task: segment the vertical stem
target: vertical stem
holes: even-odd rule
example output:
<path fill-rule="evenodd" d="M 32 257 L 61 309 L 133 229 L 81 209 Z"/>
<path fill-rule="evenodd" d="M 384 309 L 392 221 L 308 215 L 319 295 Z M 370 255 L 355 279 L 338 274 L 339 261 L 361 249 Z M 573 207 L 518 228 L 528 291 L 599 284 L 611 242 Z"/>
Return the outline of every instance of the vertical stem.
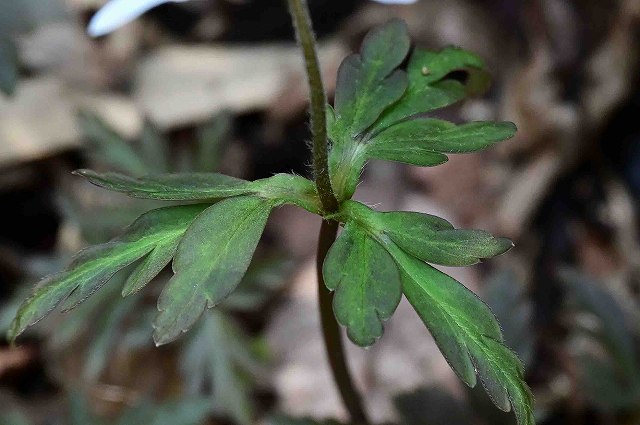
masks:
<path fill-rule="evenodd" d="M 302 48 L 310 92 L 310 110 L 313 148 L 313 168 L 316 187 L 325 212 L 332 213 L 338 211 L 339 205 L 331 185 L 329 174 L 326 122 L 326 99 L 316 49 L 316 42 L 312 27 L 306 0 L 287 0 L 299 43 Z M 318 290 L 320 313 L 324 340 L 331 369 L 342 400 L 350 415 L 352 423 L 360 425 L 368 425 L 369 421 L 363 408 L 360 396 L 354 386 L 346 361 L 342 336 L 334 315 L 332 306 L 333 294 L 326 288 L 322 274 L 322 266 L 326 256 L 337 235 L 338 222 L 324 220 L 322 224 L 318 243 L 317 262 Z"/>
<path fill-rule="evenodd" d="M 289 8 L 293 21 L 298 41 L 303 53 L 310 92 L 310 111 L 313 147 L 313 165 L 314 177 L 321 202 L 326 212 L 335 212 L 338 208 L 338 203 L 332 188 L 329 175 L 326 121 L 326 98 L 316 50 L 316 43 L 307 6 L 306 0 L 288 0 Z"/>
<path fill-rule="evenodd" d="M 349 413 L 352 424 L 365 425 L 369 424 L 360 396 L 354 386 L 346 361 L 342 336 L 334 315 L 332 306 L 333 294 L 325 286 L 322 274 L 322 268 L 327 252 L 337 237 L 338 221 L 323 221 L 321 226 L 317 257 L 318 300 L 319 299 L 321 321 L 326 349 L 332 372 L 341 397 Z"/>

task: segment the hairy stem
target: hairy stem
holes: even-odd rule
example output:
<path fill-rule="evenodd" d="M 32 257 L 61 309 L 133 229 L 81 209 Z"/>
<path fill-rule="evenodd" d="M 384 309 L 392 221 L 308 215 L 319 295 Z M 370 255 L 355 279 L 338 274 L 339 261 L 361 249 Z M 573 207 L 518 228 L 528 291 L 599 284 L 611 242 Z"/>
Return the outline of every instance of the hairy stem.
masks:
<path fill-rule="evenodd" d="M 321 226 L 317 257 L 318 296 L 323 334 L 328 357 L 333 375 L 341 397 L 349 413 L 352 424 L 365 425 L 369 424 L 360 396 L 354 386 L 346 360 L 342 336 L 334 315 L 332 306 L 333 294 L 325 286 L 322 273 L 322 268 L 326 255 L 337 236 L 338 222 L 334 221 L 323 221 Z"/>
<path fill-rule="evenodd" d="M 293 21 L 298 42 L 302 48 L 310 92 L 310 111 L 313 148 L 313 165 L 314 177 L 320 199 L 325 212 L 335 212 L 338 208 L 338 203 L 330 182 L 328 166 L 328 155 L 326 121 L 326 97 L 320 71 L 316 48 L 316 42 L 311 23 L 306 0 L 288 0 L 289 8 Z"/>
<path fill-rule="evenodd" d="M 334 213 L 339 209 L 339 205 L 331 185 L 328 166 L 328 154 L 326 120 L 326 99 L 316 49 L 316 42 L 312 27 L 306 0 L 288 0 L 289 8 L 293 20 L 297 38 L 303 52 L 310 93 L 310 109 L 313 150 L 313 164 L 314 178 L 320 199 L 325 213 Z M 322 266 L 328 251 L 337 237 L 338 222 L 325 220 L 322 224 L 319 237 L 317 257 L 318 295 L 324 341 L 333 376 L 344 404 L 350 414 L 352 423 L 360 425 L 368 425 L 369 423 L 359 395 L 354 386 L 346 361 L 342 336 L 334 315 L 332 306 L 333 294 L 326 288 L 322 274 Z"/>

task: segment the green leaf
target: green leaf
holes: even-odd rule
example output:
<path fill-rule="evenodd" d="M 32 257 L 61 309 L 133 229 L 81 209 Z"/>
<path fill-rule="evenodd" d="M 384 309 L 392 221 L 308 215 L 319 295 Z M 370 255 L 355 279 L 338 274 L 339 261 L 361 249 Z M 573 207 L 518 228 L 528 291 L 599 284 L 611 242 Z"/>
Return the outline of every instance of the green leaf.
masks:
<path fill-rule="evenodd" d="M 397 102 L 386 110 L 374 126 L 374 132 L 379 132 L 398 122 L 416 115 L 433 111 L 448 106 L 461 100 L 468 95 L 480 95 L 488 89 L 490 79 L 484 68 L 484 62 L 476 55 L 456 47 L 449 47 L 437 52 L 416 48 L 411 56 L 407 70 L 409 84 L 404 96 Z"/>
<path fill-rule="evenodd" d="M 345 203 L 337 218 L 358 226 L 381 244 L 393 258 L 400 272 L 403 292 L 432 334 L 444 356 L 461 380 L 471 387 L 476 385 L 476 372 L 480 378 L 485 389 L 496 406 L 502 410 L 509 411 L 513 406 L 519 425 L 534 425 L 532 395 L 523 378 L 524 371 L 516 355 L 505 346 L 499 324 L 489 309 L 479 298 L 460 283 L 405 251 L 417 249 L 410 242 L 420 243 L 421 239 L 402 239 L 411 233 L 420 234 L 423 226 L 435 230 L 436 234 L 451 228 L 449 223 L 437 217 L 411 213 L 377 213 L 365 206 L 353 201 Z M 404 231 L 406 223 L 412 225 L 417 221 L 421 226 L 407 231 L 394 239 L 385 223 L 388 217 Z M 402 240 L 403 245 L 399 247 L 398 240 Z"/>
<path fill-rule="evenodd" d="M 406 252 L 419 259 L 430 263 L 451 266 L 463 266 L 476 264 L 482 259 L 496 256 L 504 253 L 513 247 L 513 243 L 505 238 L 496 238 L 484 231 L 478 230 L 455 229 L 450 223 L 443 219 L 435 216 L 414 212 L 395 211 L 391 212 L 377 212 L 358 202 L 348 201 L 343 206 L 344 213 L 348 216 L 367 223 L 367 225 L 376 231 L 384 234 Z"/>
<path fill-rule="evenodd" d="M 153 250 L 148 254 L 129 276 L 126 281 L 122 290 L 122 296 L 125 297 L 133 294 L 139 291 L 145 286 L 169 264 L 174 256 L 179 242 L 183 234 L 176 234 L 173 238 L 169 238 L 157 244 Z"/>
<path fill-rule="evenodd" d="M 245 274 L 273 206 L 273 201 L 248 196 L 224 200 L 210 207 L 200 214 L 188 229 L 180 243 L 173 262 L 174 275 L 162 292 L 158 301 L 159 314 L 154 322 L 154 341 L 159 345 L 171 342 L 192 327 L 206 309 L 214 307 L 232 292 Z"/>
<path fill-rule="evenodd" d="M 380 69 L 388 74 L 404 60 L 408 43 L 401 42 L 402 35 L 407 33 L 402 24 L 395 21 L 371 33 L 364 44 L 361 55 L 350 55 L 340 67 L 334 108 L 327 107 L 328 134 L 333 143 L 329 158 L 329 166 L 332 184 L 337 197 L 341 201 L 350 198 L 354 192 L 367 159 L 385 159 L 423 166 L 435 166 L 448 161 L 446 153 L 460 153 L 480 150 L 496 142 L 513 136 L 514 126 L 510 123 L 472 123 L 459 126 L 444 121 L 424 119 L 403 123 L 407 119 L 450 105 L 469 95 L 479 94 L 488 88 L 489 79 L 481 59 L 459 48 L 448 48 L 438 52 L 415 49 L 407 67 L 408 86 L 402 91 L 399 83 L 391 84 L 393 75 L 401 75 L 405 80 L 405 72 L 397 70 L 385 79 L 380 79 Z M 361 87 L 365 87 L 370 96 L 359 96 Z M 377 59 L 366 62 L 368 56 Z M 359 107 L 366 111 L 358 115 Z M 360 116 L 368 118 L 359 121 Z"/>
<path fill-rule="evenodd" d="M 213 173 L 189 173 L 163 174 L 134 178 L 116 173 L 99 173 L 89 170 L 78 170 L 73 173 L 88 179 L 91 183 L 109 190 L 120 192 L 136 198 L 183 201 L 210 201 L 218 199 L 243 195 L 255 195 L 265 199 L 272 200 L 276 206 L 287 203 L 296 205 L 316 214 L 320 214 L 322 209 L 315 185 L 312 181 L 297 175 L 287 174 L 277 174 L 271 177 L 251 182 L 221 174 Z"/>
<path fill-rule="evenodd" d="M 53 351 L 61 352 L 67 347 L 71 346 L 85 336 L 89 335 L 95 341 L 108 338 L 101 338 L 101 334 L 108 333 L 113 335 L 118 333 L 116 328 L 106 329 L 103 320 L 102 324 L 99 318 L 107 315 L 101 316 L 99 312 L 111 310 L 115 303 L 123 301 L 120 292 L 120 288 L 132 266 L 128 266 L 118 272 L 112 277 L 107 285 L 74 309 L 72 320 L 63 320 L 53 328 L 44 330 L 48 335 L 48 344 Z M 135 297 L 129 297 L 124 303 L 135 301 Z M 85 377 L 91 378 L 85 366 Z M 87 353 L 87 364 L 91 354 Z M 21 297 L 21 302 L 27 297 Z M 101 345 L 98 343 L 91 346 Z M 110 356 L 110 353 L 105 356 Z"/>
<path fill-rule="evenodd" d="M 360 135 L 375 122 L 383 111 L 401 97 L 407 88 L 407 80 L 405 71 L 393 70 L 400 65 L 409 51 L 410 43 L 406 24 L 397 18 L 372 31 L 366 36 L 361 49 L 361 53 L 348 56 L 341 65 L 338 71 L 334 108 L 327 107 L 328 135 L 333 144 L 329 156 L 329 165 L 332 184 L 339 200 L 351 198 L 365 160 L 359 155 Z"/>
<path fill-rule="evenodd" d="M 90 170 L 78 170 L 73 173 L 84 177 L 92 183 L 100 187 L 110 190 L 124 193 L 132 197 L 148 199 L 183 201 L 192 201 L 213 200 L 226 197 L 242 195 L 250 192 L 250 182 L 222 174 L 212 173 L 196 173 L 162 174 L 135 178 L 116 173 L 105 173 L 101 174 Z"/>
<path fill-rule="evenodd" d="M 410 41 L 406 24 L 401 20 L 395 19 L 382 26 L 373 30 L 365 37 L 360 54 L 352 54 L 343 61 L 338 71 L 334 108 L 336 120 L 336 128 L 331 132 L 336 138 L 333 143 L 342 143 L 351 138 L 356 136 L 371 126 L 385 109 L 399 99 L 407 88 L 407 80 L 404 71 L 394 71 L 402 62 L 409 51 Z"/>
<path fill-rule="evenodd" d="M 2 37 L 4 38 L 0 38 L 0 92 L 4 93 L 5 95 L 10 96 L 14 94 L 19 78 L 19 59 L 17 50 L 15 44 L 11 39 Z"/>
<path fill-rule="evenodd" d="M 112 358 L 115 351 L 130 351 L 136 349 L 141 344 L 132 341 L 132 337 L 137 328 L 140 335 L 138 321 L 131 327 L 130 319 L 134 317 L 144 324 L 149 315 L 146 305 L 141 305 L 139 297 L 129 297 L 123 300 L 120 293 L 122 285 L 133 267 L 129 266 L 116 273 L 107 284 L 84 302 L 74 309 L 72 317 L 39 330 L 47 337 L 47 345 L 54 353 L 63 354 L 80 344 L 87 349 L 81 351 L 83 378 L 89 382 L 96 382 Z M 144 328 L 144 343 L 148 343 L 148 328 Z M 21 296 L 19 300 L 24 300 L 27 296 Z M 91 343 L 85 345 L 87 341 Z"/>
<path fill-rule="evenodd" d="M 169 207 L 153 210 L 141 216 L 119 237 L 107 243 L 88 248 L 80 253 L 65 271 L 45 278 L 36 287 L 33 293 L 21 306 L 8 333 L 8 339 L 13 340 L 28 327 L 36 323 L 57 306 L 64 301 L 63 309 L 69 310 L 86 299 L 110 280 L 116 272 L 144 257 L 160 245 L 166 244 L 170 241 L 177 242 L 193 219 L 207 206 L 203 205 L 190 205 L 188 206 Z"/>
<path fill-rule="evenodd" d="M 454 279 L 404 252 L 390 241 L 386 247 L 395 260 L 401 272 L 404 293 L 435 339 L 437 344 L 451 366 L 463 382 L 473 388 L 476 384 L 476 372 L 480 378 L 485 389 L 496 406 L 503 411 L 509 411 L 512 407 L 519 425 L 533 425 L 535 421 L 533 414 L 533 397 L 523 377 L 523 368 L 517 356 L 504 345 L 499 325 L 488 307 L 474 294 Z"/>
<path fill-rule="evenodd" d="M 396 161 L 422 166 L 432 166 L 441 164 L 447 161 L 447 156 L 443 153 L 466 153 L 485 149 L 493 144 L 514 137 L 516 130 L 515 124 L 508 122 L 474 122 L 458 125 L 442 120 L 425 118 L 407 121 L 392 126 L 375 136 L 367 145 L 367 157 L 372 158 Z"/>
<path fill-rule="evenodd" d="M 327 288 L 335 292 L 333 303 L 334 312 L 339 323 L 347 328 L 349 338 L 356 344 L 363 347 L 372 345 L 383 333 L 383 321 L 390 318 L 398 305 L 402 294 L 400 277 L 392 258 L 379 243 L 367 235 L 365 231 L 348 222 L 343 232 L 330 249 L 323 266 L 323 275 Z"/>

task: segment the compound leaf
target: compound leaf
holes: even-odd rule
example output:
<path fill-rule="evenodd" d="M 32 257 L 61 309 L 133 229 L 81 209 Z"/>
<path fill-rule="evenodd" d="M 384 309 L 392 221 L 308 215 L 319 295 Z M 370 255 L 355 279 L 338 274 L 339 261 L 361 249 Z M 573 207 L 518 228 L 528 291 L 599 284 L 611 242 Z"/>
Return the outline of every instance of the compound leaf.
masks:
<path fill-rule="evenodd" d="M 162 208 L 150 211 L 139 218 L 120 236 L 107 243 L 88 248 L 80 253 L 65 271 L 45 278 L 37 285 L 33 293 L 21 306 L 12 324 L 8 334 L 9 339 L 13 340 L 27 328 L 37 322 L 62 302 L 65 310 L 71 309 L 91 295 L 109 281 L 115 273 L 147 255 L 159 246 L 177 242 L 193 219 L 206 208 L 205 204 Z"/>
<path fill-rule="evenodd" d="M 334 312 L 339 323 L 346 327 L 349 338 L 356 344 L 363 347 L 372 345 L 383 333 L 383 320 L 389 319 L 395 310 L 400 300 L 402 292 L 399 273 L 392 258 L 377 241 L 368 236 L 366 232 L 353 224 L 347 223 L 343 232 L 330 249 L 323 266 L 323 275 L 327 288 L 335 292 L 333 303 Z"/>
<path fill-rule="evenodd" d="M 433 111 L 448 106 L 461 100 L 468 95 L 480 95 L 488 88 L 490 81 L 488 74 L 484 69 L 484 62 L 476 55 L 456 47 L 449 47 L 436 52 L 416 48 L 412 54 L 407 69 L 408 81 L 408 87 L 401 99 L 387 109 L 373 127 L 374 132 L 379 132 L 396 123 L 413 116 Z"/>
<path fill-rule="evenodd" d="M 395 70 L 402 62 L 408 53 L 410 42 L 406 24 L 397 18 L 374 30 L 366 35 L 360 54 L 349 55 L 341 65 L 338 71 L 334 108 L 327 108 L 328 134 L 332 142 L 332 147 L 329 157 L 329 165 L 332 184 L 339 200 L 347 199 L 353 194 L 363 163 L 358 150 L 361 134 L 373 124 L 387 107 L 397 101 L 403 94 L 407 87 L 406 73 L 401 70 Z"/>
<path fill-rule="evenodd" d="M 434 216 L 402 212 L 378 213 L 357 202 L 349 201 L 344 204 L 338 218 L 350 225 L 356 225 L 382 245 L 394 260 L 400 272 L 403 292 L 432 334 L 444 356 L 461 380 L 471 387 L 477 384 L 476 373 L 480 378 L 482 384 L 496 406 L 505 411 L 514 409 L 519 425 L 534 425 L 532 394 L 523 379 L 523 368 L 516 355 L 505 346 L 501 330 L 496 319 L 487 306 L 476 295 L 454 279 L 422 261 L 414 254 L 442 255 L 424 245 L 420 248 L 415 246 L 428 241 L 440 232 L 456 232 L 449 222 Z M 454 263 L 470 262 L 463 254 L 461 246 L 451 251 L 461 257 L 444 257 L 448 261 L 455 259 Z"/>
<path fill-rule="evenodd" d="M 499 325 L 488 307 L 470 291 L 454 279 L 404 252 L 391 241 L 385 245 L 397 263 L 402 276 L 403 292 L 434 337 L 440 349 L 461 380 L 471 387 L 475 386 L 477 373 L 485 389 L 496 406 L 504 411 L 514 410 L 519 425 L 533 425 L 535 421 L 533 414 L 533 398 L 530 390 L 524 380 L 522 366 L 516 355 L 504 345 Z"/>
<path fill-rule="evenodd" d="M 496 238 L 487 232 L 479 230 L 455 229 L 452 224 L 441 218 L 423 213 L 398 211 L 386 212 L 377 212 L 357 202 L 349 201 L 343 207 L 347 215 L 367 221 L 367 225 L 379 232 L 383 233 L 404 251 L 425 262 L 449 266 L 464 266 L 476 264 L 482 259 L 496 256 L 502 254 L 512 248 L 514 244 L 507 238 Z"/>
<path fill-rule="evenodd" d="M 154 322 L 154 341 L 159 345 L 171 342 L 192 327 L 206 309 L 214 307 L 232 292 L 245 274 L 264 228 L 270 212 L 274 205 L 272 201 L 252 196 L 245 196 L 224 200 L 210 207 L 200 214 L 188 229 L 178 247 L 173 263 L 174 275 L 162 292 L 158 301 L 159 313 Z"/>
<path fill-rule="evenodd" d="M 359 134 L 373 124 L 383 111 L 402 96 L 407 87 L 407 80 L 404 71 L 394 71 L 402 62 L 409 51 L 410 41 L 406 24 L 397 18 L 368 33 L 363 42 L 360 54 L 352 54 L 345 59 L 338 70 L 337 84 L 335 98 L 335 124 L 338 130 L 332 132 L 336 137 L 335 143 L 340 143 Z"/>
<path fill-rule="evenodd" d="M 422 166 L 429 166 L 438 165 L 448 160 L 446 153 L 466 153 L 485 149 L 493 144 L 514 137 L 516 130 L 515 124 L 508 122 L 474 122 L 458 125 L 445 121 L 436 119 L 425 118 L 401 122 L 386 129 L 373 138 L 367 145 L 367 156 L 372 158 L 396 161 Z"/>
<path fill-rule="evenodd" d="M 447 153 L 459 153 L 476 151 L 512 136 L 515 129 L 512 123 L 473 123 L 457 126 L 446 121 L 422 119 L 405 123 L 407 119 L 453 104 L 468 95 L 478 94 L 488 89 L 489 79 L 481 59 L 475 55 L 458 48 L 447 48 L 435 53 L 415 48 L 406 72 L 396 69 L 404 60 L 409 44 L 404 24 L 393 21 L 379 29 L 373 31 L 366 37 L 361 53 L 347 57 L 339 69 L 334 108 L 327 107 L 328 135 L 332 142 L 329 163 L 332 185 L 339 201 L 349 199 L 353 194 L 366 160 L 371 158 L 398 161 L 421 166 L 435 166 L 448 161 Z"/>

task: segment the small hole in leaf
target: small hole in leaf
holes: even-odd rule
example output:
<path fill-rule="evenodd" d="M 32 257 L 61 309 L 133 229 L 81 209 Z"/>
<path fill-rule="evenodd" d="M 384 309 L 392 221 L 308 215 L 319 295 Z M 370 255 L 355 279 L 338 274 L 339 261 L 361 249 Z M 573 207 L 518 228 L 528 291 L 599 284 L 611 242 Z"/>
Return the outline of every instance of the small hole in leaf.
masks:
<path fill-rule="evenodd" d="M 446 75 L 443 79 L 454 80 L 459 82 L 463 84 L 463 85 L 467 83 L 469 79 L 469 72 L 465 70 L 454 70 Z"/>

